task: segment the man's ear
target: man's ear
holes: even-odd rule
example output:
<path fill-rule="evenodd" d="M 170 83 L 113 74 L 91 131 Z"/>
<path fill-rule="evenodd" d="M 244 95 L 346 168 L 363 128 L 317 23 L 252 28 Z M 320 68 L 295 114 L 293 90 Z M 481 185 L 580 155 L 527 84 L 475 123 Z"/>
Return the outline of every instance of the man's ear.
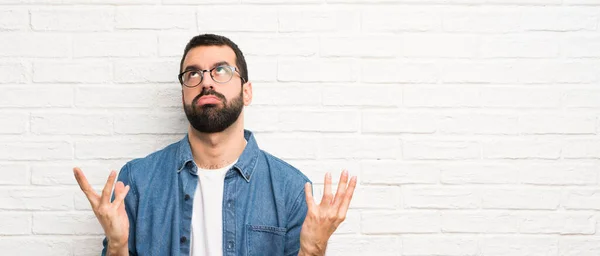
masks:
<path fill-rule="evenodd" d="M 243 94 L 243 101 L 245 106 L 251 105 L 250 104 L 252 100 L 252 84 L 251 82 L 247 82 L 242 86 Z"/>

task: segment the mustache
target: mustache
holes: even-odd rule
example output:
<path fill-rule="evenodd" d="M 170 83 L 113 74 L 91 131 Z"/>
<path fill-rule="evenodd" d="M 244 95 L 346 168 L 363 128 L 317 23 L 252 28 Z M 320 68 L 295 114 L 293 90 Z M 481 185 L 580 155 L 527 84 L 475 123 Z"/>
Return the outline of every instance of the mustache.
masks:
<path fill-rule="evenodd" d="M 203 89 L 200 93 L 200 94 L 195 97 L 192 102 L 193 107 L 194 106 L 196 105 L 198 100 L 203 96 L 211 95 L 216 97 L 220 99 L 221 101 L 225 103 L 226 101 L 226 99 L 224 95 L 211 89 Z"/>

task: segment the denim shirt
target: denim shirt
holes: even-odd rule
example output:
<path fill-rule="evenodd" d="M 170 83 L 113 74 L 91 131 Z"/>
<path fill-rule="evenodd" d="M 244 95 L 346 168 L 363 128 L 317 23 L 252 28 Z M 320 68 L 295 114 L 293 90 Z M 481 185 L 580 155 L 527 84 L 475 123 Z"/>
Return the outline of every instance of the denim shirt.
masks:
<path fill-rule="evenodd" d="M 304 190 L 304 184 L 310 181 L 300 171 L 283 161 L 260 149 L 252 133 L 245 129 L 244 134 L 247 144 L 238 161 L 227 172 L 224 183 L 222 210 L 223 222 L 223 256 L 242 255 L 297 255 L 299 250 L 300 231 L 307 212 Z M 125 207 L 130 224 L 128 245 L 130 255 L 190 255 L 190 237 L 194 193 L 198 184 L 197 167 L 193 159 L 187 134 L 182 140 L 171 145 L 146 157 L 130 161 L 122 168 L 118 176 L 118 180 L 131 187 L 125 199 Z M 106 255 L 107 243 L 106 237 L 103 242 L 104 248 L 101 255 Z"/>

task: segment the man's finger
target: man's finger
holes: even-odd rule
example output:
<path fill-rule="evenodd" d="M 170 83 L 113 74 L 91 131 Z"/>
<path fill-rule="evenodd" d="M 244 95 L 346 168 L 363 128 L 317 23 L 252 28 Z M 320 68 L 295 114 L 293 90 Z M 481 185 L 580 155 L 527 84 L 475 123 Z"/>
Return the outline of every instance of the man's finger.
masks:
<path fill-rule="evenodd" d="M 305 197 L 307 205 L 309 211 L 313 208 L 315 203 L 314 200 L 312 190 L 312 186 L 310 182 L 307 182 L 304 187 L 305 191 Z"/>
<path fill-rule="evenodd" d="M 340 178 L 335 196 L 333 203 L 333 205 L 339 205 L 340 203 L 343 199 L 345 192 L 348 180 L 348 172 L 347 170 L 343 170 L 341 175 Z"/>
<path fill-rule="evenodd" d="M 112 187 L 116 177 L 116 173 L 113 169 L 113 171 L 111 171 L 109 176 L 102 192 L 102 197 L 101 199 L 102 203 L 110 203 L 110 196 L 112 191 Z"/>
<path fill-rule="evenodd" d="M 74 168 L 73 169 L 74 175 L 79 186 L 90 202 L 91 204 L 93 200 L 95 202 L 99 196 L 97 194 L 89 183 L 83 172 L 80 168 L 76 167 Z"/>
<path fill-rule="evenodd" d="M 115 199 L 112 204 L 115 208 L 119 208 L 123 202 L 130 189 L 130 185 L 124 186 L 124 183 L 119 181 L 115 186 Z"/>
<path fill-rule="evenodd" d="M 332 201 L 333 198 L 331 186 L 332 181 L 331 180 L 331 173 L 327 172 L 329 173 L 326 173 L 324 181 L 324 191 L 323 196 L 321 201 L 321 205 L 330 205 Z"/>
<path fill-rule="evenodd" d="M 348 188 L 338 211 L 338 213 L 342 213 L 345 215 L 349 207 L 357 182 L 357 177 L 353 176 L 350 180 L 348 187 Z"/>

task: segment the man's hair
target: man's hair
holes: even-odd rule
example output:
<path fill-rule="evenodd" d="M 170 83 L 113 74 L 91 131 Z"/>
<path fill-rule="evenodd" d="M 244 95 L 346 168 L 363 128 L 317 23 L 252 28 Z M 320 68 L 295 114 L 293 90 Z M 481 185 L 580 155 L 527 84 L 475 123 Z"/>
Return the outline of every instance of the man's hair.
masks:
<path fill-rule="evenodd" d="M 243 54 L 237 45 L 232 41 L 228 38 L 223 36 L 212 34 L 203 34 L 194 37 L 189 41 L 185 48 L 180 64 L 180 73 L 183 72 L 183 63 L 186 56 L 188 52 L 192 49 L 196 47 L 203 46 L 227 46 L 231 48 L 234 52 L 236 56 L 236 65 L 239 70 L 239 74 L 243 79 L 243 81 L 248 81 L 248 74 L 247 65 Z"/>

